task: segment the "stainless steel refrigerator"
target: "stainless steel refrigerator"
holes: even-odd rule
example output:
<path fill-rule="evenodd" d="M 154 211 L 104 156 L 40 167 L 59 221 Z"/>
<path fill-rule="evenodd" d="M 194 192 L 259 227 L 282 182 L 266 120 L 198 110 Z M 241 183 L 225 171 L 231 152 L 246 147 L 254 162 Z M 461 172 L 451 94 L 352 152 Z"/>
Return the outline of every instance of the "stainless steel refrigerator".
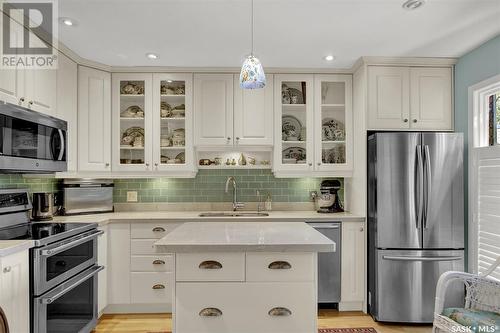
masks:
<path fill-rule="evenodd" d="M 378 321 L 415 323 L 432 323 L 433 317 L 436 284 L 439 277 L 444 271 L 464 269 L 464 215 L 463 174 L 463 136 L 458 133 L 435 133 L 399 132 L 397 133 L 377 133 L 369 136 L 368 148 L 368 306 L 370 314 Z M 453 286 L 459 291 L 451 300 L 450 304 L 460 304 L 463 300 L 459 284 Z"/>

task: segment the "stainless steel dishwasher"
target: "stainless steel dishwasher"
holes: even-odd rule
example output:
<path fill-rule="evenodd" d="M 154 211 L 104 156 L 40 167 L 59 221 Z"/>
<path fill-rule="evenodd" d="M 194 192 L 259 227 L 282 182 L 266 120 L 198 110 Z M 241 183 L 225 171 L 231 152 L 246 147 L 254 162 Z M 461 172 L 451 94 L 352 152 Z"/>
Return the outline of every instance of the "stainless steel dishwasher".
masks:
<path fill-rule="evenodd" d="M 308 222 L 309 225 L 336 243 L 336 252 L 322 253 L 318 253 L 318 303 L 339 303 L 341 298 L 341 247 L 341 222 Z"/>

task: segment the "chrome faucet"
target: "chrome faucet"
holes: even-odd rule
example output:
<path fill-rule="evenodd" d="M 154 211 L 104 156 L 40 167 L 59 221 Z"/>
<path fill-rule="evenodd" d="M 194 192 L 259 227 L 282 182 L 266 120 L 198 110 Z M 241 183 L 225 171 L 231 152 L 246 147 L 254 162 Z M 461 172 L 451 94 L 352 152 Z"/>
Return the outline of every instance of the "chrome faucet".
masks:
<path fill-rule="evenodd" d="M 233 187 L 233 201 L 232 203 L 233 207 L 233 211 L 235 211 L 239 209 L 244 207 L 244 203 L 240 202 L 237 201 L 237 186 L 236 179 L 232 176 L 231 176 L 227 178 L 225 188 L 225 193 L 228 193 L 229 191 L 229 184 L 232 183 Z"/>

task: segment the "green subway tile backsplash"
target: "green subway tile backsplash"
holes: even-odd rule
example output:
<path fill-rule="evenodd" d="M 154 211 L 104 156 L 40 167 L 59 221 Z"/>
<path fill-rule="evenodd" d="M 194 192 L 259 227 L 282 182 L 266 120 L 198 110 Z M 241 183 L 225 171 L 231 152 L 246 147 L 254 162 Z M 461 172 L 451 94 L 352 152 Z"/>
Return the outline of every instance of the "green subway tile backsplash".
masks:
<path fill-rule="evenodd" d="M 256 191 L 258 190 L 263 194 L 271 193 L 274 202 L 309 202 L 309 191 L 314 190 L 318 191 L 322 178 L 275 178 L 270 170 L 199 170 L 197 176 L 191 179 L 173 178 L 127 179 L 115 179 L 114 203 L 126 203 L 127 191 L 138 191 L 138 201 L 143 203 L 152 202 L 230 202 L 232 198 L 232 188 L 228 194 L 224 193 L 226 178 L 233 175 L 236 179 L 238 188 L 237 192 L 239 201 L 248 202 L 258 202 Z M 339 194 L 343 201 L 343 189 Z M 338 179 L 343 183 L 344 179 Z"/>
<path fill-rule="evenodd" d="M 26 188 L 30 190 L 30 192 L 56 192 L 59 181 L 58 179 L 50 178 L 25 178 L 21 175 L 17 174 L 0 174 L 0 188 Z"/>
<path fill-rule="evenodd" d="M 138 201 L 142 203 L 167 202 L 174 203 L 199 202 L 230 202 L 232 198 L 232 187 L 228 194 L 224 193 L 226 179 L 230 176 L 235 176 L 237 183 L 238 200 L 244 202 L 258 202 L 256 191 L 260 191 L 262 195 L 271 194 L 273 202 L 309 202 L 309 191 L 314 190 L 318 191 L 322 178 L 275 178 L 270 170 L 200 170 L 195 178 L 173 178 L 161 177 L 142 179 L 115 179 L 114 196 L 114 203 L 126 203 L 127 191 L 138 191 Z M 0 188 L 27 188 L 32 192 L 46 191 L 51 192 L 56 192 L 61 181 L 53 178 L 25 178 L 20 175 L 0 175 Z M 343 188 L 339 194 L 343 201 Z M 341 182 L 343 187 L 343 179 L 339 179 Z"/>

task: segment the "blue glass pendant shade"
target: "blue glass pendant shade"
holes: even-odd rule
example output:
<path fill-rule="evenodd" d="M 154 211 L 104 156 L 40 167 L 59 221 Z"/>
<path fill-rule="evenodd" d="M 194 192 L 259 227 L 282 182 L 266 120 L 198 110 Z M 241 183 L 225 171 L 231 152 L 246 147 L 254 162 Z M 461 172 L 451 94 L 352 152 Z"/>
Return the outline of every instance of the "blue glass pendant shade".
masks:
<path fill-rule="evenodd" d="M 266 79 L 264 71 L 259 59 L 250 54 L 245 60 L 242 66 L 240 76 L 240 84 L 241 88 L 246 89 L 255 89 L 264 88 L 266 84 Z"/>

